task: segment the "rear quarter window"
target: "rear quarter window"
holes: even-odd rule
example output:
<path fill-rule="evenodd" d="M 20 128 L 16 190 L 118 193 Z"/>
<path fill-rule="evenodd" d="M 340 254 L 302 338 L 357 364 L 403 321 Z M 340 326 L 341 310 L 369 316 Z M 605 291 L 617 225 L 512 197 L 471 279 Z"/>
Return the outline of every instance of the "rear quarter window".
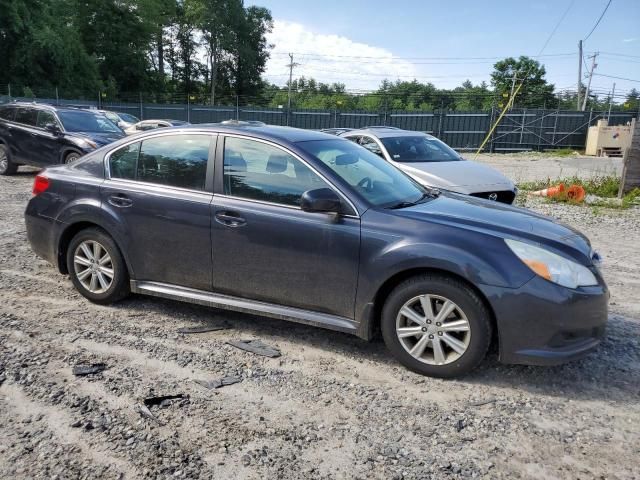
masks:
<path fill-rule="evenodd" d="M 15 112 L 15 108 L 11 107 L 0 107 L 0 118 L 6 120 L 13 120 Z"/>

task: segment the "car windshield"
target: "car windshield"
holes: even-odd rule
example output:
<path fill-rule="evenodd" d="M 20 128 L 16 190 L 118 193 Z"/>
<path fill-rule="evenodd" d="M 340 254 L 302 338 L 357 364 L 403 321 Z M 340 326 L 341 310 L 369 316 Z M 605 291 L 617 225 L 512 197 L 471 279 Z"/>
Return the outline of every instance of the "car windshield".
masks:
<path fill-rule="evenodd" d="M 72 132 L 89 132 L 112 133 L 121 133 L 121 130 L 103 114 L 86 111 L 59 111 L 58 116 L 63 124 L 65 131 Z"/>
<path fill-rule="evenodd" d="M 340 139 L 304 141 L 297 144 L 300 148 L 326 165 L 367 200 L 373 205 L 385 208 L 397 208 L 411 205 L 426 200 L 432 192 L 419 184 L 388 162 L 366 149 L 346 140 Z"/>
<path fill-rule="evenodd" d="M 126 122 L 131 123 L 135 123 L 140 122 L 138 118 L 130 114 L 124 113 L 120 113 L 116 114 L 120 117 L 120 119 Z"/>
<path fill-rule="evenodd" d="M 459 161 L 463 159 L 451 148 L 439 140 L 425 136 L 400 136 L 396 137 L 386 137 L 380 139 L 393 161 L 404 163 L 419 162 L 440 162 Z"/>

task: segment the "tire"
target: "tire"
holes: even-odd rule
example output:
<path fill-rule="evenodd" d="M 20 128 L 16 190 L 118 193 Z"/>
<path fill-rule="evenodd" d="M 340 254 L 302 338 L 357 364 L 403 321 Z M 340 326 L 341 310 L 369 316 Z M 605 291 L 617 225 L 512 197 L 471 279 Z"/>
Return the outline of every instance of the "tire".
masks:
<path fill-rule="evenodd" d="M 100 228 L 88 228 L 77 233 L 70 242 L 67 252 L 67 268 L 71 279 L 76 289 L 87 299 L 98 304 L 110 304 L 118 301 L 126 297 L 130 294 L 129 278 L 126 266 L 119 250 L 112 238 Z M 102 264 L 95 260 L 97 251 L 100 259 L 106 259 L 105 253 L 109 260 Z M 100 246 L 97 250 L 96 245 Z"/>
<path fill-rule="evenodd" d="M 70 151 L 72 152 L 67 153 L 64 158 L 64 164 L 69 164 L 76 161 L 77 160 L 83 155 L 79 153 L 74 151 Z"/>
<path fill-rule="evenodd" d="M 383 307 L 381 321 L 381 328 L 384 341 L 387 347 L 400 363 L 414 372 L 433 377 L 444 378 L 451 378 L 469 373 L 483 361 L 491 342 L 492 334 L 491 315 L 484 303 L 475 291 L 463 282 L 452 277 L 438 274 L 426 274 L 413 277 L 399 284 L 388 296 Z M 428 314 L 424 313 L 430 304 L 432 311 Z M 443 317 L 438 319 L 438 313 L 442 313 Z M 449 314 L 442 310 L 452 310 Z"/>
<path fill-rule="evenodd" d="M 0 175 L 4 175 L 6 176 L 15 174 L 17 172 L 18 166 L 17 164 L 13 163 L 9 149 L 6 145 L 0 143 Z"/>

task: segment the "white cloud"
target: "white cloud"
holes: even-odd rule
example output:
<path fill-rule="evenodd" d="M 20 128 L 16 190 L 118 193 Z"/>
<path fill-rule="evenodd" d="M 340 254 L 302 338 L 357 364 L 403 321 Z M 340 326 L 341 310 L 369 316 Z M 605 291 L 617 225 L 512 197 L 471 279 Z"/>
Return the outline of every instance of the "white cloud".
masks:
<path fill-rule="evenodd" d="M 639 39 L 637 37 L 633 37 L 631 38 L 623 39 L 622 41 L 625 43 L 630 43 L 635 41 Z"/>
<path fill-rule="evenodd" d="M 418 75 L 415 66 L 405 60 L 395 58 L 389 50 L 354 41 L 344 36 L 314 33 L 302 24 L 275 19 L 273 32 L 268 36 L 268 42 L 275 45 L 266 69 L 265 75 L 268 80 L 279 85 L 284 85 L 288 79 L 289 52 L 294 53 L 294 62 L 299 63 L 294 70 L 294 78 L 301 76 L 312 77 L 319 81 L 330 83 L 336 82 L 345 83 L 348 89 L 376 89 L 387 74 L 390 81 L 399 78 L 409 80 Z"/>

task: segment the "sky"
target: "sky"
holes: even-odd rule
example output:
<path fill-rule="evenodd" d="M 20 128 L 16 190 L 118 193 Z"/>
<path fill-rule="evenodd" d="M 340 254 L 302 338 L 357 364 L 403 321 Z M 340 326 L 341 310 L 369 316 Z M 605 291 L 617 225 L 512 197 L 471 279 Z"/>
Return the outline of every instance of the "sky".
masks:
<path fill-rule="evenodd" d="M 565 11 L 566 15 L 538 60 L 547 68 L 547 80 L 559 89 L 576 89 L 578 72 L 578 41 L 587 37 L 609 0 L 437 0 L 314 0 L 252 0 L 244 3 L 263 6 L 271 10 L 275 27 L 267 39 L 274 46 L 265 73 L 266 80 L 283 86 L 288 79 L 289 52 L 294 52 L 294 78 L 304 75 L 326 83 L 343 82 L 349 90 L 375 90 L 384 78 L 430 82 L 440 88 L 454 88 L 468 78 L 474 83 L 489 82 L 493 63 L 506 56 L 537 55 Z M 640 89 L 640 0 L 613 0 L 598 26 L 584 44 L 583 74 L 591 63 L 589 55 L 598 50 L 595 73 L 634 80 L 623 80 L 594 75 L 592 84 L 597 92 L 608 92 L 616 81 L 616 92 L 623 94 L 633 88 Z"/>

